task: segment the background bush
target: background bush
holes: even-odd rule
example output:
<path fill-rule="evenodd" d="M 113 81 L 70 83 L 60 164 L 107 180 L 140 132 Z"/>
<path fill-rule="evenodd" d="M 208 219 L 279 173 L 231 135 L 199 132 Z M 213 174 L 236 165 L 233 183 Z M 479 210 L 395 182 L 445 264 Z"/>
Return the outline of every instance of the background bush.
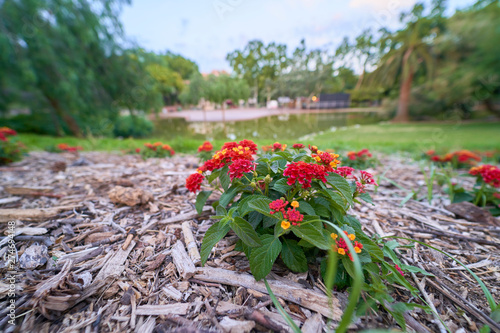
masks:
<path fill-rule="evenodd" d="M 119 116 L 114 125 L 114 129 L 113 133 L 115 137 L 131 137 L 138 138 L 150 136 L 152 132 L 154 127 L 152 122 L 147 119 L 143 117 L 131 116 Z"/>

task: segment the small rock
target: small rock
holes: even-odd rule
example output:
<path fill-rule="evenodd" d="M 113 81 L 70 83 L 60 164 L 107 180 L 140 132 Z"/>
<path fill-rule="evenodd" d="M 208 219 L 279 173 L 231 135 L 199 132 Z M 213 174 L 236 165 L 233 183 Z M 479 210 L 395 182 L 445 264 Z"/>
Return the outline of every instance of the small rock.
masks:
<path fill-rule="evenodd" d="M 228 317 L 224 317 L 220 322 L 220 326 L 224 329 L 225 332 L 232 333 L 247 333 L 251 331 L 255 326 L 255 322 L 251 321 L 241 321 L 232 319 Z"/>
<path fill-rule="evenodd" d="M 19 260 L 19 264 L 21 268 L 25 269 L 29 269 L 29 270 L 37 268 L 39 266 L 43 265 L 47 262 L 48 258 L 47 246 L 43 245 L 39 245 L 38 243 L 34 243 L 34 244 L 27 248 L 21 256 Z"/>
<path fill-rule="evenodd" d="M 135 188 L 116 186 L 107 193 L 111 201 L 115 203 L 123 204 L 128 206 L 132 206 L 145 204 L 153 200 L 153 194 L 150 192 L 139 188 Z"/>
<path fill-rule="evenodd" d="M 77 166 L 87 166 L 91 164 L 89 161 L 84 158 L 81 158 L 73 162 L 70 166 L 74 167 Z"/>

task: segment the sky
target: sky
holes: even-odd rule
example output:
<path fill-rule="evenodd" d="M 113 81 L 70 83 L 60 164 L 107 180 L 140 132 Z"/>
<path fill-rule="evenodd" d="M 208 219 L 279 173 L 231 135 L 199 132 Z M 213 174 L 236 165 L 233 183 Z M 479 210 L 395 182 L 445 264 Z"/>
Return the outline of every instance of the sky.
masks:
<path fill-rule="evenodd" d="M 410 9 L 417 0 L 187 0 L 132 0 L 132 5 L 124 8 L 121 17 L 125 32 L 128 38 L 147 50 L 161 52 L 168 50 L 182 55 L 196 62 L 204 74 L 213 70 L 231 70 L 225 55 L 237 49 L 242 50 L 249 41 L 256 39 L 262 40 L 266 44 L 273 41 L 287 45 L 290 53 L 298 46 L 301 39 L 305 39 L 307 48 L 326 48 L 333 52 L 345 36 L 353 38 L 369 27 L 374 31 L 383 27 L 398 28 L 399 14 Z M 471 0 L 448 0 L 448 15 L 475 2 Z"/>

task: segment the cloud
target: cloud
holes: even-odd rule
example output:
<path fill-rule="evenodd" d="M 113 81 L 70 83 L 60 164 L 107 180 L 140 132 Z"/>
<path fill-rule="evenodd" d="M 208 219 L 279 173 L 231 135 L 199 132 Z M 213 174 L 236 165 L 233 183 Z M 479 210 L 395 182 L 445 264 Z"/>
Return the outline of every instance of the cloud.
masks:
<path fill-rule="evenodd" d="M 384 10 L 390 12 L 398 12 L 402 9 L 406 8 L 414 4 L 417 0 L 388 0 L 390 1 L 384 0 L 350 0 L 348 4 L 350 8 L 361 9 L 367 9 Z"/>

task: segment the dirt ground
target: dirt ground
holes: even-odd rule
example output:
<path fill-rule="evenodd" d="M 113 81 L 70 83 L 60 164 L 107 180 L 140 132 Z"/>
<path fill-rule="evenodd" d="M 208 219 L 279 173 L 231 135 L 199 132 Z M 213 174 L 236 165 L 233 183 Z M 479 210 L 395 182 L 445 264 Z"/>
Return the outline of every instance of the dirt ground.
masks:
<path fill-rule="evenodd" d="M 251 277 L 247 260 L 242 253 L 234 250 L 237 237 L 231 233 L 215 247 L 205 267 L 199 264 L 199 249 L 204 233 L 215 222 L 208 217 L 213 213 L 209 205 L 200 216 L 194 209 L 195 196 L 184 188 L 184 180 L 198 166 L 195 156 L 176 156 L 170 159 L 150 159 L 143 162 L 138 156 L 92 152 L 77 155 L 33 152 L 24 161 L 0 169 L 0 272 L 0 332 L 262 332 L 290 330 L 271 302 L 264 285 Z M 447 197 L 439 186 L 435 186 L 432 202 L 409 200 L 402 208 L 400 204 L 407 193 L 387 180 L 381 180 L 379 189 L 373 196 L 375 205 L 358 204 L 350 213 L 358 217 L 368 235 L 393 235 L 417 239 L 456 256 L 481 278 L 497 302 L 500 298 L 500 225 L 498 219 L 472 220 L 446 210 Z M 433 274 L 425 277 L 421 274 L 406 273 L 406 279 L 421 290 L 421 297 L 434 307 L 442 320 L 452 332 L 475 332 L 487 323 L 494 332 L 500 332 L 500 325 L 489 318 L 489 306 L 478 283 L 460 266 L 439 252 L 418 245 L 401 252 L 402 260 Z M 308 273 L 296 274 L 290 272 L 278 260 L 268 278 L 274 292 L 285 309 L 304 332 L 322 332 L 336 326 L 345 306 L 348 292 L 333 292 L 333 311 L 329 308 L 324 286 L 315 266 Z M 425 182 L 419 166 L 403 157 L 385 155 L 373 173 L 386 177 L 406 189 L 421 189 L 421 195 L 426 193 Z M 433 314 L 417 308 L 405 314 L 409 331 L 426 332 L 442 332 L 442 325 Z M 354 332 L 370 328 L 400 328 L 384 310 L 355 320 L 349 329 Z M 403 289 L 393 288 L 393 298 L 403 302 L 422 302 Z M 14 236 L 16 264 L 9 267 L 10 234 Z M 14 326 L 9 323 L 12 312 L 16 317 Z"/>

